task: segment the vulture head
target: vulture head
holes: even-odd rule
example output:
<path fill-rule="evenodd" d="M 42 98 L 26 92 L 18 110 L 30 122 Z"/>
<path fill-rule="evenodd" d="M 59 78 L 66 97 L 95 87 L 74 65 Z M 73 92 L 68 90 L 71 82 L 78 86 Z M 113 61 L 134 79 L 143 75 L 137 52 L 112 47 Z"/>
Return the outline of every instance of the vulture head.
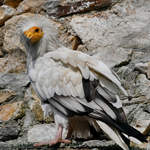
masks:
<path fill-rule="evenodd" d="M 45 33 L 41 30 L 43 29 L 37 26 L 34 26 L 30 28 L 25 31 L 24 32 L 24 38 L 25 36 L 26 40 L 29 40 L 31 44 L 33 44 L 39 42 L 42 38 L 44 34 Z"/>
<path fill-rule="evenodd" d="M 33 15 L 35 16 L 26 17 L 18 26 L 21 43 L 23 43 L 27 51 L 28 56 L 32 57 L 32 59 L 36 59 L 37 57 L 41 56 L 46 53 L 46 52 L 55 50 L 56 49 L 61 45 L 59 40 L 58 39 L 58 33 L 53 22 L 49 19 L 40 15 Z"/>

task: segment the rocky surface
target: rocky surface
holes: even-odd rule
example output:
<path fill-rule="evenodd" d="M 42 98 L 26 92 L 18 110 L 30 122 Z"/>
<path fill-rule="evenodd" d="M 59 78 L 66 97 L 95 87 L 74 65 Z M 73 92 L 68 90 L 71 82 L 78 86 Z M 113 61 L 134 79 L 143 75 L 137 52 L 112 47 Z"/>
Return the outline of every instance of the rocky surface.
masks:
<path fill-rule="evenodd" d="M 14 91 L 10 90 L 1 90 L 0 93 L 0 103 L 6 102 L 10 100 L 17 95 L 16 94 Z"/>
<path fill-rule="evenodd" d="M 10 6 L 14 8 L 16 8 L 22 0 L 4 0 L 3 3 L 4 4 Z"/>
<path fill-rule="evenodd" d="M 39 13 L 41 10 L 42 8 L 41 5 L 42 7 L 45 2 L 45 0 L 35 0 L 37 1 L 33 0 L 23 0 L 19 5 L 17 8 L 17 14 L 21 14 L 26 12 Z"/>
<path fill-rule="evenodd" d="M 2 5 L 4 6 L 0 6 L 0 25 L 3 25 L 6 20 L 7 20 L 15 14 L 15 9 L 10 7 L 6 5 Z"/>
<path fill-rule="evenodd" d="M 0 106 L 0 120 L 3 121 L 7 121 L 11 119 L 21 118 L 24 114 L 23 103 L 22 101 L 18 102 L 15 102 L 11 104 L 11 103 Z"/>
<path fill-rule="evenodd" d="M 100 9 L 108 7 L 112 4 L 112 1 L 110 0 L 86 0 L 70 2 L 70 3 L 62 1 L 62 2 L 58 0 L 52 1 L 51 0 L 47 1 L 43 6 L 43 9 L 46 11 L 49 16 L 62 17 L 67 16 L 73 14 L 79 13 L 83 13 L 93 10 Z"/>
<path fill-rule="evenodd" d="M 17 124 L 16 122 L 12 122 L 8 124 L 6 124 L 0 127 L 0 140 L 4 142 L 4 141 L 13 140 L 11 139 L 16 139 L 18 137 L 20 130 L 20 129 Z"/>
<path fill-rule="evenodd" d="M 66 46 L 76 50 L 85 52 L 102 60 L 118 74 L 124 87 L 132 99 L 128 100 L 122 97 L 125 112 L 127 116 L 129 123 L 137 129 L 146 135 L 150 135 L 150 20 L 150 1 L 146 0 L 112 0 L 111 6 L 102 9 L 95 6 L 88 8 L 90 5 L 86 7 L 78 6 L 78 8 L 71 10 L 67 9 L 64 11 L 70 15 L 68 16 L 58 16 L 61 18 L 56 18 L 53 13 L 57 13 L 59 4 L 63 9 L 67 6 L 75 6 L 80 3 L 84 2 L 88 2 L 88 0 L 65 0 L 61 1 L 57 0 L 54 1 L 50 0 L 47 1 L 43 0 L 33 1 L 35 0 L 0 0 L 0 149 L 14 150 L 33 149 L 33 150 L 40 149 L 50 149 L 47 146 L 39 148 L 32 147 L 34 142 L 53 139 L 56 129 L 53 123 L 53 117 L 45 118 L 41 107 L 39 98 L 36 95 L 30 85 L 29 79 L 26 75 L 26 53 L 24 48 L 20 42 L 17 34 L 18 28 L 17 24 L 26 17 L 33 15 L 37 13 L 49 17 L 58 28 L 59 37 L 61 42 Z M 121 149 L 111 141 L 90 139 L 78 141 L 74 140 L 73 139 L 71 145 L 59 145 L 55 148 L 62 150 L 67 149 L 79 149 L 86 150 L 91 149 L 96 150 L 101 149 L 108 150 L 112 149 L 117 150 Z M 144 149 L 146 150 L 150 149 L 150 145 L 146 144 L 137 145 L 133 144 L 131 149 L 140 150 Z"/>
<path fill-rule="evenodd" d="M 34 143 L 44 141 L 48 141 L 53 140 L 56 135 L 56 129 L 55 124 L 50 124 L 52 125 L 48 124 L 44 124 L 42 125 L 36 125 L 30 129 L 29 128 L 28 135 L 28 141 L 32 143 Z"/>

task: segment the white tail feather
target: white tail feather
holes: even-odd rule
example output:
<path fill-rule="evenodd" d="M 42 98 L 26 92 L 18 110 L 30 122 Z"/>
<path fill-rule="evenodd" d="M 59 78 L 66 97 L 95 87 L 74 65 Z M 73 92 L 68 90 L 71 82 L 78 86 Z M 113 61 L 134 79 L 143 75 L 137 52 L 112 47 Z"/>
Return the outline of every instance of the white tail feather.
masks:
<path fill-rule="evenodd" d="M 100 121 L 97 121 L 97 122 L 100 127 L 110 138 L 116 142 L 116 144 L 117 144 L 124 150 L 129 150 L 128 146 L 126 144 L 121 137 L 117 130 L 113 129 L 106 124 Z"/>
<path fill-rule="evenodd" d="M 129 137 L 130 141 L 131 141 L 136 144 L 142 144 L 142 142 L 137 139 L 133 137 Z"/>

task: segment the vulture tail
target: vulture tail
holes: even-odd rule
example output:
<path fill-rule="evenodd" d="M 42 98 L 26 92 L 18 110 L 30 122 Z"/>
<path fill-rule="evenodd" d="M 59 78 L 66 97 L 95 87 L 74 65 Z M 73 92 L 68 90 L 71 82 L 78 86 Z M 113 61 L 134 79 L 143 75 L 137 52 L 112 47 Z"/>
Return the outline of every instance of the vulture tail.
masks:
<path fill-rule="evenodd" d="M 97 122 L 102 130 L 113 140 L 124 150 L 129 150 L 129 147 L 130 141 L 128 137 L 132 137 L 142 142 L 147 142 L 146 137 L 147 136 L 145 136 L 137 130 L 132 127 L 127 123 L 121 123 L 116 121 L 110 117 L 106 114 L 97 112 L 92 112 L 89 116 L 94 118 L 98 121 Z"/>
<path fill-rule="evenodd" d="M 128 143 L 125 142 L 119 133 L 116 129 L 112 128 L 105 123 L 101 121 L 97 121 L 98 124 L 103 131 L 113 140 L 124 150 L 129 150 L 129 146 Z"/>

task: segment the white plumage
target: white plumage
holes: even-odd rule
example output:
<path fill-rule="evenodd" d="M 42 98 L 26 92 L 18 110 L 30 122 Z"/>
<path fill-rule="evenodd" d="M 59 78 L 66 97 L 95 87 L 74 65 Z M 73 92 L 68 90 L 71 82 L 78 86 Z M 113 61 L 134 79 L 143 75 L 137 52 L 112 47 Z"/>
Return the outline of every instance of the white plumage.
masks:
<path fill-rule="evenodd" d="M 58 127 L 59 132 L 55 142 L 52 143 L 63 142 L 61 133 L 68 128 L 68 118 L 75 116 L 87 116 L 88 118 L 92 118 L 96 120 L 101 129 L 123 149 L 128 150 L 129 141 L 126 135 L 135 137 L 141 141 L 145 141 L 145 137 L 140 133 L 136 130 L 128 125 L 126 118 L 123 111 L 121 102 L 118 95 L 121 92 L 127 96 L 127 92 L 125 91 L 117 77 L 105 64 L 93 57 L 78 51 L 74 51 L 62 46 L 58 40 L 57 35 L 57 30 L 53 26 L 48 19 L 40 16 L 35 16 L 25 20 L 19 25 L 21 41 L 23 42 L 27 50 L 27 56 L 28 54 L 27 63 L 28 75 L 31 81 L 33 87 L 37 94 L 40 98 L 44 108 L 48 112 L 53 112 L 54 114 L 55 121 Z M 39 33 L 35 36 L 35 32 L 31 30 L 37 27 L 45 34 L 39 38 L 37 38 Z M 32 43 L 31 40 L 32 38 L 39 39 L 36 41 L 38 42 Z M 28 36 L 30 31 L 30 39 Z M 48 105 L 49 107 L 45 106 Z"/>

